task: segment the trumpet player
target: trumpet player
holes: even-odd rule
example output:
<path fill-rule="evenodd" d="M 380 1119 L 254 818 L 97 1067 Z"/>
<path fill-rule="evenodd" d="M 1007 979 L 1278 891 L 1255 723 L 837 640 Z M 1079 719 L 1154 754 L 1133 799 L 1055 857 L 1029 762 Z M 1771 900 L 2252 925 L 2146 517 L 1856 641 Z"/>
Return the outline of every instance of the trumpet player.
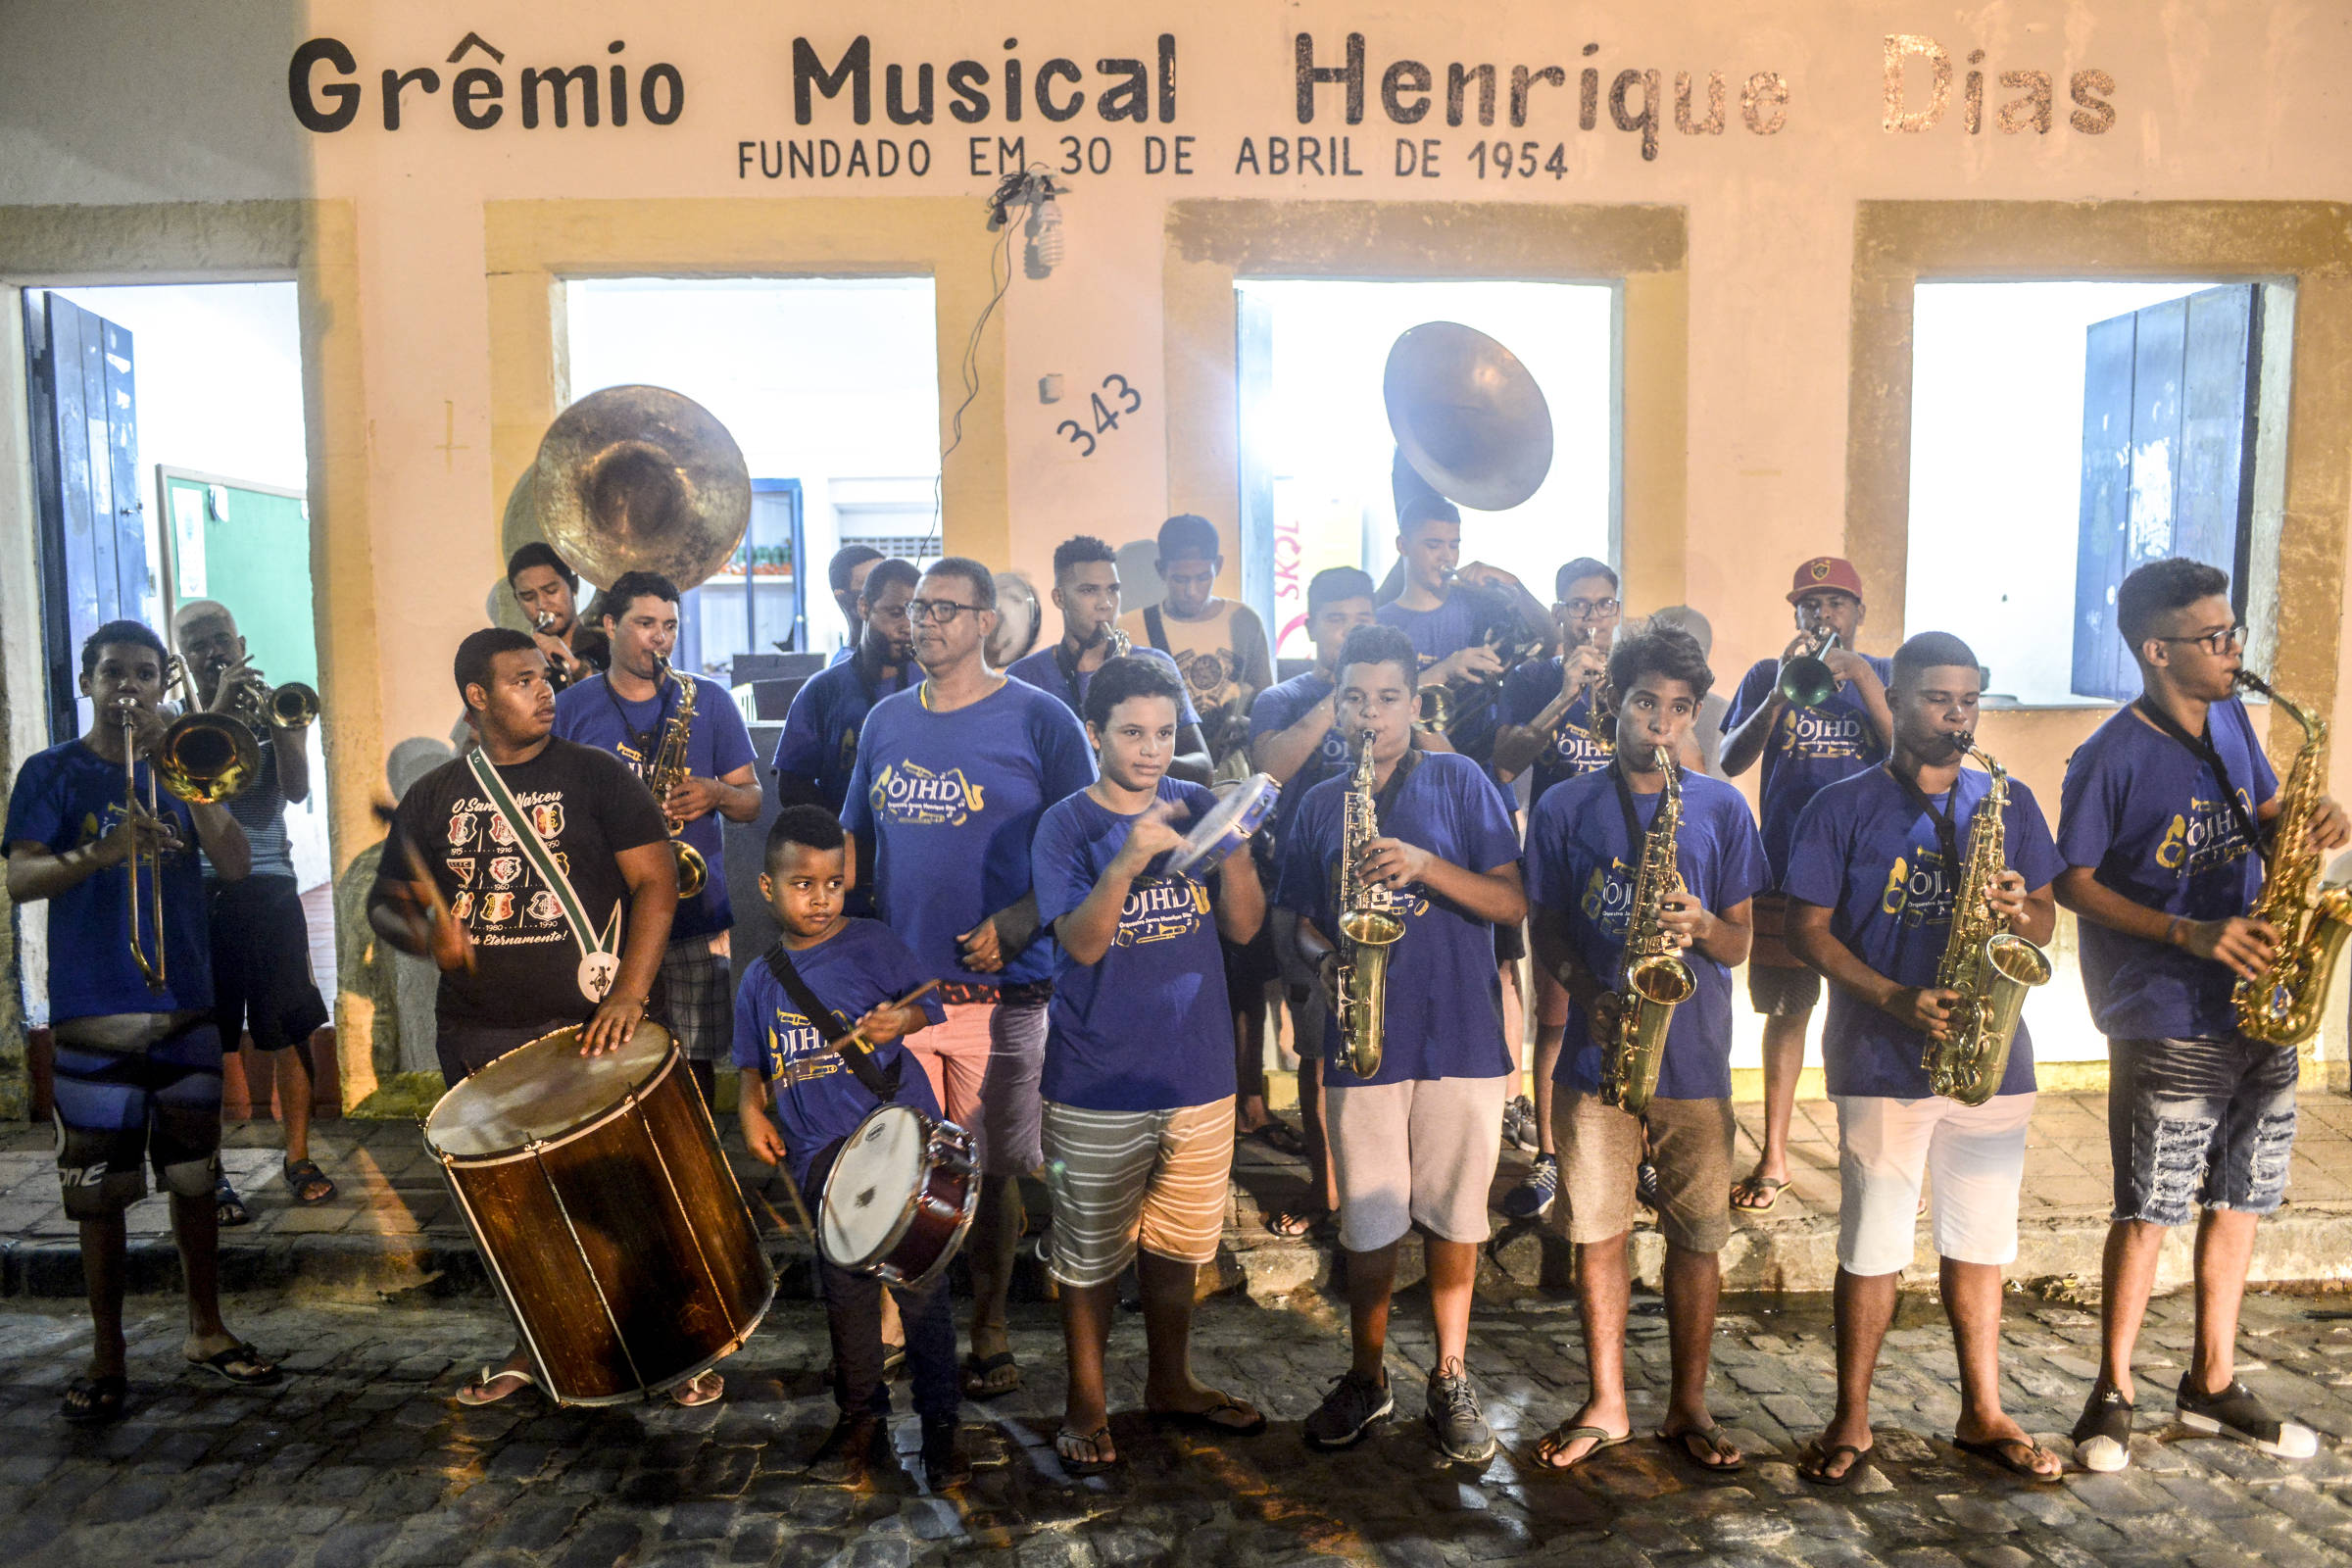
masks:
<path fill-rule="evenodd" d="M 1117 630 L 1122 591 L 1114 551 L 1101 538 L 1080 534 L 1062 542 L 1054 552 L 1052 602 L 1062 617 L 1063 631 L 1059 640 L 1013 662 L 1004 672 L 1059 699 L 1083 722 L 1087 692 L 1095 672 L 1110 658 L 1130 651 L 1163 664 L 1182 687 L 1183 675 L 1173 657 L 1155 648 L 1132 649 L 1126 633 Z M 1205 785 L 1211 781 L 1213 770 L 1198 715 L 1188 695 L 1180 703 L 1175 756 L 1167 767 L 1170 778 Z"/>
<path fill-rule="evenodd" d="M 530 636 L 547 660 L 551 683 L 558 691 L 609 666 L 610 645 L 599 624 L 580 614 L 575 601 L 579 582 L 576 572 L 547 544 L 535 540 L 517 549 L 508 560 L 508 583 L 531 628 Z"/>
<path fill-rule="evenodd" d="M 1352 1446 L 1395 1409 L 1384 1361 L 1397 1245 L 1414 1224 L 1423 1228 L 1436 1341 L 1424 1417 L 1439 1451 L 1449 1461 L 1484 1464 L 1495 1447 L 1464 1362 L 1477 1247 L 1488 1238 L 1487 1201 L 1497 1160 L 1509 1056 L 1503 1038 L 1492 927 L 1525 918 L 1517 837 L 1499 792 L 1468 758 L 1413 748 L 1419 659 L 1405 634 L 1375 623 L 1348 633 L 1336 665 L 1336 723 L 1371 755 L 1371 800 L 1350 805 L 1353 777 L 1332 777 L 1310 790 L 1286 828 L 1277 904 L 1298 913 L 1297 943 L 1335 1015 L 1325 1030 L 1325 1115 L 1337 1179 L 1352 1345 L 1351 1364 L 1302 1428 L 1306 1443 L 1322 1449 Z M 1367 808 L 1374 821 L 1353 871 L 1379 908 L 1401 924 L 1402 935 L 1386 950 L 1396 983 L 1386 988 L 1379 1065 L 1367 1078 L 1344 1061 L 1336 998 L 1348 957 L 1333 940 L 1342 928 L 1335 893 L 1350 851 L 1349 816 Z"/>
<path fill-rule="evenodd" d="M 2312 1429 L 2281 1417 L 2234 1375 L 2235 1331 L 2258 1219 L 2281 1203 L 2295 1129 L 2296 1047 L 2254 1040 L 2241 1030 L 2231 996 L 2236 980 L 2255 977 L 2278 954 L 2278 928 L 2250 913 L 2264 881 L 2264 835 L 2283 808 L 2278 783 L 2236 695 L 2243 640 L 2223 571 L 2188 559 L 2143 564 L 2119 585 L 2115 617 L 2138 666 L 2143 692 L 2073 754 L 2063 787 L 2056 898 L 2080 918 L 2082 974 L 2094 1024 L 2110 1041 L 2109 1131 L 2116 1201 L 2102 1265 L 2102 1365 L 2073 1436 L 2079 1460 L 2095 1471 L 2127 1466 L 2136 1398 L 2132 1360 L 2166 1231 L 2196 1218 L 2194 1346 L 2176 1396 L 2180 1418 L 2195 1430 L 2236 1439 L 2281 1458 L 2311 1457 L 2318 1444 Z M 2350 837 L 2343 808 L 2308 778 L 2307 848 L 2330 853 Z"/>
<path fill-rule="evenodd" d="M 1953 1445 L 2030 1481 L 2055 1480 L 2062 1461 L 2030 1439 L 2000 1404 L 2001 1269 L 2017 1256 L 2019 1200 L 2035 1087 L 2030 1034 L 2020 1022 L 1997 1091 L 1975 1106 L 1934 1093 L 1924 1060 L 1931 1048 L 1951 1038 L 1971 999 L 1939 986 L 1939 966 L 1955 924 L 1976 941 L 1983 922 L 2046 945 L 2056 924 L 2052 882 L 2063 868 L 2036 802 L 2024 783 L 2010 779 L 2000 840 L 2008 867 L 1983 887 L 1981 915 L 1968 877 L 1973 823 L 1994 787 L 1989 774 L 1961 765 L 1976 731 L 1982 678 L 1975 654 L 1955 636 L 1932 631 L 1912 637 L 1894 654 L 1887 695 L 1895 732 L 1888 761 L 1821 790 L 1803 812 L 1789 854 L 1788 942 L 1832 986 L 1823 1052 L 1840 1135 L 1838 1265 L 1835 1289 L 1838 1392 L 1835 1417 L 1801 1457 L 1799 1475 L 1821 1486 L 1845 1486 L 1871 1450 L 1871 1376 L 1895 1309 L 1900 1272 L 1910 1264 L 1922 1178 L 1932 1170 L 1933 1224 L 1943 1305 L 1954 1336 L 1962 1400 Z"/>
<path fill-rule="evenodd" d="M 311 974 L 309 934 L 285 820 L 286 807 L 306 801 L 311 793 L 310 724 L 281 722 L 288 715 L 268 705 L 268 688 L 227 607 L 200 599 L 183 605 L 174 615 L 173 637 L 195 680 L 197 701 L 205 710 L 242 717 L 255 728 L 260 760 L 252 782 L 225 803 L 250 845 L 251 871 L 244 879 L 224 882 L 208 865 L 207 890 L 216 1015 L 224 1049 L 233 1049 L 246 1034 L 270 1062 L 285 1144 L 280 1172 L 296 1202 L 307 1205 L 330 1200 L 338 1189 L 311 1156 L 308 1139 L 314 1096 L 309 1038 L 331 1017 Z M 243 1224 L 250 1216 L 224 1174 L 215 1192 L 221 1225 Z"/>
<path fill-rule="evenodd" d="M 670 1028 L 708 1103 L 714 1093 L 716 1066 L 730 1053 L 733 1033 L 729 932 L 733 923 L 719 821 L 751 822 L 759 814 L 761 793 L 748 730 L 728 692 L 714 682 L 670 668 L 678 631 L 678 590 L 661 574 L 633 570 L 617 577 L 602 597 L 604 634 L 612 655 L 610 669 L 564 690 L 556 700 L 555 735 L 615 755 L 649 782 L 673 724 L 684 723 L 683 768 L 659 803 L 676 837 L 702 858 L 705 881 L 693 898 L 680 896 L 661 970 Z M 687 681 L 695 691 L 690 714 L 686 710 Z"/>
<path fill-rule="evenodd" d="M 1797 565 L 1788 594 L 1798 631 L 1779 658 L 1760 661 L 1747 671 L 1721 721 L 1726 738 L 1719 757 L 1724 777 L 1737 777 L 1761 760 L 1760 810 L 1762 836 L 1774 880 L 1756 902 L 1756 938 L 1748 968 L 1749 1001 L 1764 1022 L 1765 1137 L 1758 1164 L 1733 1191 L 1734 1207 L 1757 1215 L 1771 1210 L 1788 1180 L 1788 1140 L 1811 1015 L 1821 997 L 1821 979 L 1790 952 L 1782 938 L 1786 901 L 1779 890 L 1788 867 L 1788 848 L 1803 808 L 1821 788 L 1880 763 L 1888 754 L 1893 729 L 1884 687 L 1891 669 L 1887 661 L 1854 651 L 1855 638 L 1866 616 L 1862 580 L 1850 562 L 1821 555 Z M 1829 693 L 1806 707 L 1790 701 L 1790 666 L 1799 660 L 1818 660 Z"/>
<path fill-rule="evenodd" d="M 1749 955 L 1751 899 L 1767 884 L 1767 860 L 1743 797 L 1728 783 L 1680 769 L 1679 759 L 1713 677 L 1693 638 L 1679 628 L 1655 626 L 1616 640 L 1606 673 L 1618 695 L 1613 764 L 1556 785 L 1531 812 L 1527 851 L 1535 957 L 1570 1002 L 1552 1100 L 1567 1237 L 1576 1250 L 1579 1298 L 1591 1385 L 1588 1400 L 1538 1445 L 1537 1462 L 1563 1471 L 1633 1436 L 1625 1390 L 1625 1334 L 1631 1299 L 1630 1238 L 1645 1137 L 1658 1176 L 1658 1216 L 1666 1243 L 1665 1285 L 1673 1388 L 1657 1440 L 1685 1460 L 1713 1473 L 1740 1469 L 1744 1457 L 1708 1412 L 1705 1391 L 1720 1277 L 1718 1254 L 1730 1237 L 1731 1078 L 1731 970 Z M 1634 938 L 1660 930 L 1691 982 L 1667 1022 L 1653 1092 L 1638 1114 L 1602 1096 L 1625 1016 L 1623 977 Z M 1642 868 L 1654 855 L 1674 867 L 1651 907 L 1642 907 Z M 1666 816 L 1669 783 L 1680 789 L 1677 817 Z"/>
<path fill-rule="evenodd" d="M 156 710 L 166 686 L 167 653 L 153 630 L 132 620 L 101 625 L 81 646 L 79 687 L 93 713 L 83 735 L 27 759 L 17 777 L 6 814 L 7 889 L 15 903 L 49 902 L 48 993 L 55 1040 L 57 1156 L 66 1212 L 77 1222 L 94 1339 L 90 1361 L 65 1392 L 59 1414 L 69 1422 L 95 1426 L 122 1415 L 126 1392 L 122 1308 L 127 1209 L 146 1194 L 146 1165 L 168 1192 L 186 1286 L 189 1323 L 180 1355 L 239 1386 L 275 1383 L 277 1367 L 222 1325 L 218 1295 L 218 1221 L 214 1199 L 220 1132 L 221 1041 L 215 1023 L 202 879 L 194 851 L 200 847 L 223 883 L 243 878 L 250 862 L 244 832 L 225 808 L 150 795 L 165 727 Z"/>

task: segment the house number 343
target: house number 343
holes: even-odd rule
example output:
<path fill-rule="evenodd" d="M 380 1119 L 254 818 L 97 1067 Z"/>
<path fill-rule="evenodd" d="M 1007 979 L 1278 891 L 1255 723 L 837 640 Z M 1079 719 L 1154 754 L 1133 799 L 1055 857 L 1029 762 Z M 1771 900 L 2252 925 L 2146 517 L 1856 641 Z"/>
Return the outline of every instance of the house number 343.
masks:
<path fill-rule="evenodd" d="M 1140 392 L 1132 387 L 1125 376 L 1115 372 L 1103 377 L 1100 390 L 1091 395 L 1092 429 L 1075 417 L 1063 419 L 1055 427 L 1055 432 L 1066 436 L 1070 443 L 1081 446 L 1079 457 L 1086 458 L 1096 454 L 1098 437 L 1117 430 L 1121 417 L 1137 413 L 1144 403 Z"/>

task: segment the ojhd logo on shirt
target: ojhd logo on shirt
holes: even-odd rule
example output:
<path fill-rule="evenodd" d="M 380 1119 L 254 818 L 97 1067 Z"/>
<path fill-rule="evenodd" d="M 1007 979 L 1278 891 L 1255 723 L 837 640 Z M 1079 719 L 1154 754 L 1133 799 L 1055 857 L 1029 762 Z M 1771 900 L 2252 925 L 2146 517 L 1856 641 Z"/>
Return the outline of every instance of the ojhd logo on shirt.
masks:
<path fill-rule="evenodd" d="M 1613 857 L 1606 866 L 1595 866 L 1590 874 L 1581 904 L 1581 909 L 1587 920 L 1611 937 L 1622 941 L 1629 927 L 1633 895 L 1633 870 L 1621 859 Z"/>
<path fill-rule="evenodd" d="M 1553 750 L 1557 764 L 1564 769 L 1580 772 L 1595 769 L 1612 760 L 1613 750 L 1590 730 L 1563 719 L 1555 737 Z"/>
<path fill-rule="evenodd" d="M 1816 760 L 1859 759 L 1875 754 L 1875 740 L 1863 715 L 1857 712 L 1789 708 L 1785 712 L 1782 727 L 1782 745 L 1785 753 Z"/>
<path fill-rule="evenodd" d="M 1897 918 L 1908 928 L 1950 923 L 1953 892 L 1940 851 L 1914 848 L 1910 856 L 1897 856 L 1890 866 L 1880 904 L 1882 911 Z"/>
<path fill-rule="evenodd" d="M 2208 800 L 2192 797 L 2188 813 L 2175 815 L 2155 854 L 2158 864 L 2166 869 L 2182 871 L 2192 877 L 2228 864 L 2250 852 L 2252 848 L 2238 828 L 2235 814 L 2227 800 Z M 2239 809 L 2252 816 L 2252 807 L 2243 790 L 2234 791 Z"/>
<path fill-rule="evenodd" d="M 766 1035 L 769 1077 L 776 1081 L 808 1082 L 845 1070 L 844 1060 L 801 1011 L 778 1005 Z M 853 1021 L 835 1008 L 831 1017 L 838 1031 L 848 1032 Z"/>
<path fill-rule="evenodd" d="M 1210 911 L 1206 888 L 1187 877 L 1172 878 L 1139 878 L 1127 894 L 1113 941 L 1117 947 L 1131 947 L 1183 938 L 1200 929 L 1200 919 Z"/>
<path fill-rule="evenodd" d="M 901 824 L 959 826 L 984 809 L 982 786 L 967 779 L 959 767 L 937 772 L 907 760 L 897 764 L 883 764 L 868 791 L 869 807 L 880 816 Z"/>

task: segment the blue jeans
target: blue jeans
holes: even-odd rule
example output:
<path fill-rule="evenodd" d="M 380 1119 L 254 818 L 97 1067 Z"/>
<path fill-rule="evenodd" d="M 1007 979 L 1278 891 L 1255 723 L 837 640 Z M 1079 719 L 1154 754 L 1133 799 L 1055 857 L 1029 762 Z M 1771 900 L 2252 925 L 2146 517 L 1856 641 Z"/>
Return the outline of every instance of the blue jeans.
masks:
<path fill-rule="evenodd" d="M 2219 1039 L 2111 1040 L 2109 1127 L 2115 1190 L 2114 1218 L 2173 1227 L 2187 1223 L 2196 1207 L 2269 1214 L 2283 1201 L 2295 1128 L 2298 1052 L 2234 1036 Z"/>

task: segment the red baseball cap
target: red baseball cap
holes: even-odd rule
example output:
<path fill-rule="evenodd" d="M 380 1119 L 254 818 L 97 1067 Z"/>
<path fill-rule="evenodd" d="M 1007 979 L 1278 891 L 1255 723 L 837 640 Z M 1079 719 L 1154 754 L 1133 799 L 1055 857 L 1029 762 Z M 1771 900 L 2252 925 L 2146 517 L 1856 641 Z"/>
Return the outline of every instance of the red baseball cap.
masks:
<path fill-rule="evenodd" d="M 1842 558 L 1820 556 L 1807 561 L 1796 568 L 1788 601 L 1793 605 L 1806 593 L 1826 589 L 1846 592 L 1858 600 L 1863 599 L 1863 587 L 1859 575 L 1851 564 Z"/>

